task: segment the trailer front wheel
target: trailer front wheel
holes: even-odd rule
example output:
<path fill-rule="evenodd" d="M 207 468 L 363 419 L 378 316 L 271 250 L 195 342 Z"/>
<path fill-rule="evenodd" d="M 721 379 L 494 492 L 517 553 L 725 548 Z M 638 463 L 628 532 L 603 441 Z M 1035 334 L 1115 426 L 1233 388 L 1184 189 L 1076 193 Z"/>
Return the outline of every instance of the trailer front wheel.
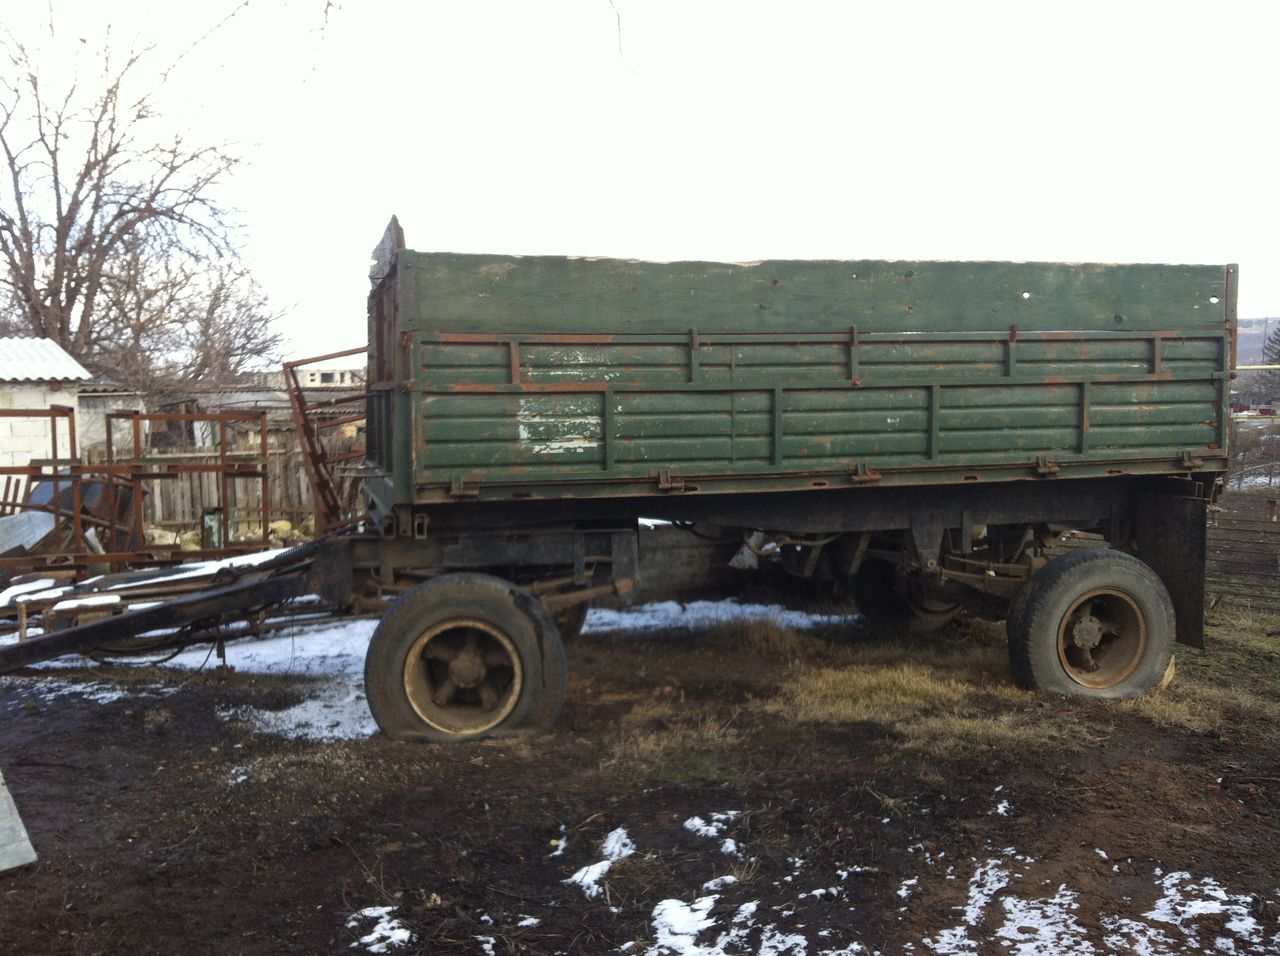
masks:
<path fill-rule="evenodd" d="M 894 630 L 917 634 L 932 632 L 942 628 L 958 615 L 962 608 L 951 602 L 938 599 L 927 594 L 919 582 L 900 572 L 894 565 L 882 560 L 867 559 L 850 579 L 850 591 L 859 610 L 874 623 Z"/>
<path fill-rule="evenodd" d="M 566 671 L 563 647 L 553 622 L 535 599 L 510 582 L 484 574 L 457 573 L 433 579 L 398 599 L 374 631 L 366 656 L 365 679 L 369 707 L 380 729 L 392 738 L 444 742 L 476 739 L 530 726 L 545 727 L 553 723 L 563 702 Z"/>
<path fill-rule="evenodd" d="M 1033 576 L 1020 600 L 1015 601 L 1007 624 L 1011 663 L 1018 682 L 1024 687 L 1078 696 L 1118 699 L 1140 695 L 1159 687 L 1170 665 L 1176 632 L 1175 614 L 1166 587 L 1150 567 L 1129 554 L 1108 549 L 1090 549 L 1055 559 Z"/>

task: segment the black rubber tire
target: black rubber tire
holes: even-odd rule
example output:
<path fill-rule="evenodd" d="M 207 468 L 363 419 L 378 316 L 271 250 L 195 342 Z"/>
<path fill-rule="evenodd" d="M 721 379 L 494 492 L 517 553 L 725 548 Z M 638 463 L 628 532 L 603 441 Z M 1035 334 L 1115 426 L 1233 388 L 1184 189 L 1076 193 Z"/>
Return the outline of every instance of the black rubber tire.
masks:
<path fill-rule="evenodd" d="M 1030 590 L 1030 578 L 1025 584 L 1019 589 L 1009 603 L 1005 618 L 1006 639 L 1012 640 L 1012 636 L 1021 626 L 1020 622 L 1025 610 Z"/>
<path fill-rule="evenodd" d="M 897 631 L 920 634 L 938 630 L 955 618 L 961 609 L 959 605 L 942 608 L 930 608 L 913 602 L 901 593 L 897 569 L 889 562 L 867 558 L 849 581 L 850 592 L 859 610 L 874 623 Z"/>
<path fill-rule="evenodd" d="M 1022 687 L 1074 696 L 1113 700 L 1135 697 L 1158 689 L 1170 665 L 1176 637 L 1176 618 L 1168 592 L 1155 571 L 1134 556 L 1118 551 L 1101 548 L 1074 552 L 1054 560 L 1036 573 L 1012 606 L 1007 625 L 1010 659 L 1016 680 Z M 1085 615 L 1093 615 L 1093 603 L 1109 602 L 1095 619 L 1128 620 L 1114 633 L 1115 646 L 1097 645 L 1102 664 L 1088 657 L 1100 676 L 1095 677 L 1069 658 L 1078 651 L 1066 638 L 1068 623 L 1083 605 Z"/>
<path fill-rule="evenodd" d="M 455 573 L 433 579 L 400 597 L 381 620 L 371 638 L 365 661 L 365 689 L 370 710 L 381 731 L 393 739 L 444 742 L 472 740 L 509 733 L 521 728 L 546 729 L 556 721 L 564 699 L 567 670 L 563 646 L 553 621 L 536 599 L 510 582 L 485 574 Z M 490 645 L 506 652 L 513 674 L 502 702 L 504 712 L 495 724 L 472 729 L 465 726 L 465 714 L 480 714 L 478 725 L 484 723 L 483 707 L 451 702 L 438 710 L 435 724 L 417 708 L 406 686 L 414 667 L 426 674 L 431 665 L 426 655 L 411 665 L 410 654 L 426 634 L 453 635 L 456 621 L 456 633 L 469 634 L 479 627 Z"/>

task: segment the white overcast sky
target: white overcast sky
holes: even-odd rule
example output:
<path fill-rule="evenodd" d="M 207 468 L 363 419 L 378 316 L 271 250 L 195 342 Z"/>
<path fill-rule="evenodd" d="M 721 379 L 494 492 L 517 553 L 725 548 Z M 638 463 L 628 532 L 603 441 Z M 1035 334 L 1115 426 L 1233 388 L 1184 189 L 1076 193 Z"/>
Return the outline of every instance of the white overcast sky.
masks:
<path fill-rule="evenodd" d="M 1 21 L 57 69 L 86 71 L 93 48 L 155 45 L 148 61 L 158 72 L 201 37 L 157 94 L 167 120 L 199 142 L 228 142 L 246 161 L 218 196 L 239 211 L 245 257 L 279 308 L 293 357 L 363 344 L 368 255 L 395 212 L 413 249 L 447 251 L 745 260 L 776 257 L 1240 262 L 1240 316 L 1280 316 L 1280 160 L 1277 150 L 1280 4 L 1144 2 L 697 2 L 690 0 L 547 0 L 536 2 L 347 0 L 326 10 L 326 0 L 254 0 L 209 34 L 240 0 L 187 3 L 113 0 L 0 0 Z"/>

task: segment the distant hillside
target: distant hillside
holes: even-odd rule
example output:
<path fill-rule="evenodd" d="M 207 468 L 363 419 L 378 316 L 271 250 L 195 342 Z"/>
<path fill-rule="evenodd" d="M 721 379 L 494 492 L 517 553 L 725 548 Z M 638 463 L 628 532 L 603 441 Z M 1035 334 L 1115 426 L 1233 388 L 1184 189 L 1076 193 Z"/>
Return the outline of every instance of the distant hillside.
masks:
<path fill-rule="evenodd" d="M 1263 356 L 1262 351 L 1267 335 L 1280 326 L 1280 317 L 1243 319 L 1238 319 L 1238 364 L 1261 364 Z"/>

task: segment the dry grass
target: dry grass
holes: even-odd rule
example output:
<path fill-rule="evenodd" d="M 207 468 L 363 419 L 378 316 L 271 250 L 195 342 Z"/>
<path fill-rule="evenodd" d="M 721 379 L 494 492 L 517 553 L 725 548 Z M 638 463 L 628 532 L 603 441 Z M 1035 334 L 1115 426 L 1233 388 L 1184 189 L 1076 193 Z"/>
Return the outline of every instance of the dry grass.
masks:
<path fill-rule="evenodd" d="M 622 719 L 620 728 L 604 761 L 604 766 L 615 767 L 632 776 L 678 782 L 702 779 L 723 779 L 724 773 L 717 756 L 739 741 L 732 717 L 725 718 L 671 696 L 661 695 L 638 702 Z"/>
<path fill-rule="evenodd" d="M 875 724 L 894 733 L 902 747 L 940 757 L 957 757 L 998 749 L 1016 750 L 1078 747 L 1089 737 L 1082 725 L 1057 711 L 1035 707 L 1035 699 L 1014 687 L 1004 648 L 980 627 L 964 633 L 964 643 L 944 638 L 828 647 L 824 662 L 793 662 L 776 696 L 760 703 L 766 710 L 806 723 Z"/>
<path fill-rule="evenodd" d="M 1219 685 L 1203 678 L 1189 677 L 1178 681 L 1165 691 L 1121 703 L 1119 708 L 1142 716 L 1159 726 L 1184 728 L 1198 733 L 1223 732 L 1235 728 L 1251 727 L 1257 725 L 1270 729 L 1280 723 L 1280 704 L 1245 687 Z"/>
<path fill-rule="evenodd" d="M 789 663 L 810 658 L 822 652 L 822 646 L 813 636 L 782 625 L 770 619 L 755 619 L 746 621 L 724 623 L 717 625 L 709 631 L 706 638 L 707 642 L 742 653 L 765 656 Z"/>

